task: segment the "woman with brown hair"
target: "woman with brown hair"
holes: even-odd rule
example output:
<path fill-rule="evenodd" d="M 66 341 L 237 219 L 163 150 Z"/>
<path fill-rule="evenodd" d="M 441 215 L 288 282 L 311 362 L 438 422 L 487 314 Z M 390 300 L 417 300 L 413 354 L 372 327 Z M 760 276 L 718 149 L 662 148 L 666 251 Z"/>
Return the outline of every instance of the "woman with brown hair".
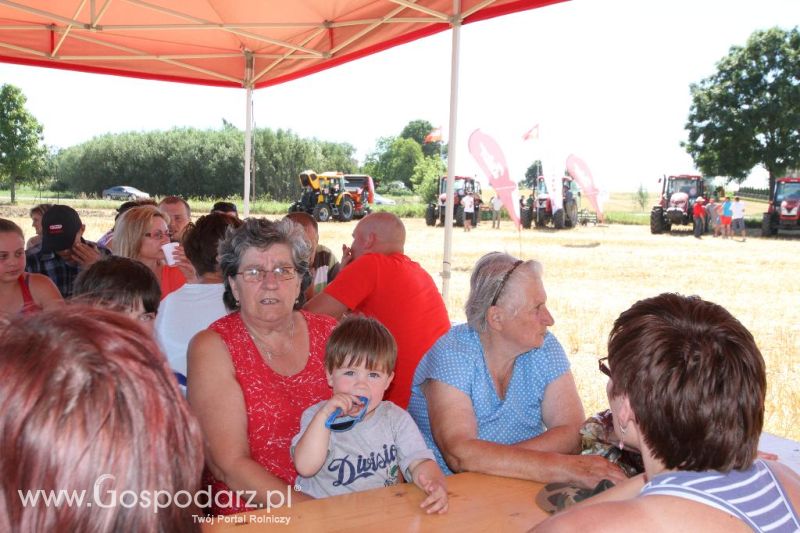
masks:
<path fill-rule="evenodd" d="M 113 311 L 85 306 L 71 306 L 27 318 L 19 317 L 0 326 L 0 526 L 0 532 L 57 531 L 105 532 L 132 531 L 190 532 L 200 530 L 193 517 L 203 460 L 201 432 L 153 339 L 134 321 Z M 65 493 L 83 498 L 82 503 L 29 503 L 34 496 L 41 498 Z"/>
<path fill-rule="evenodd" d="M 766 383 L 765 364 L 750 332 L 724 308 L 696 297 L 666 294 L 637 302 L 616 320 L 609 338 L 608 357 L 600 360 L 600 370 L 609 377 L 607 391 L 620 447 L 631 447 L 641 452 L 646 474 L 629 480 L 539 525 L 535 531 L 702 531 L 706 533 L 750 531 L 794 532 L 800 530 L 800 476 L 780 463 L 757 458 L 757 447 L 763 424 Z"/>
<path fill-rule="evenodd" d="M 24 235 L 20 227 L 10 220 L 0 218 L 0 315 L 28 314 L 63 305 L 63 299 L 58 289 L 52 281 L 45 275 L 25 272 L 26 260 Z"/>

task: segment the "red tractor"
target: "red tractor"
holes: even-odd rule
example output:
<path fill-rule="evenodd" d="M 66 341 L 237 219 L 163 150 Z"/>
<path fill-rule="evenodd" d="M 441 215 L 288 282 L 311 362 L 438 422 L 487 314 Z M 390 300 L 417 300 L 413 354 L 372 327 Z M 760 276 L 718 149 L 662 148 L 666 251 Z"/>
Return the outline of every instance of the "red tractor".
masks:
<path fill-rule="evenodd" d="M 455 226 L 463 226 L 464 222 L 464 215 L 462 201 L 463 197 L 467 194 L 473 194 L 475 199 L 472 225 L 477 226 L 481 201 L 481 189 L 480 182 L 471 177 L 454 176 L 454 214 L 453 218 Z M 427 206 L 425 218 L 427 226 L 436 226 L 437 219 L 444 226 L 445 216 L 445 211 L 447 177 L 445 175 L 440 179 L 438 201 Z"/>
<path fill-rule="evenodd" d="M 705 183 L 701 175 L 678 175 L 659 180 L 662 184 L 662 191 L 659 203 L 652 208 L 650 218 L 650 227 L 652 235 L 670 231 L 673 225 L 684 225 L 693 224 L 692 209 L 697 198 L 705 195 Z"/>
<path fill-rule="evenodd" d="M 800 230 L 800 177 L 784 177 L 776 180 L 774 193 L 768 208 L 768 212 L 763 214 L 762 223 L 762 236 L 768 236 L 777 235 L 779 229 L 790 230 Z"/>
<path fill-rule="evenodd" d="M 543 228 L 552 223 L 556 229 L 571 228 L 578 224 L 578 205 L 580 198 L 580 189 L 573 179 L 569 176 L 562 177 L 562 186 L 560 191 L 562 198 L 562 207 L 557 209 L 553 213 L 553 202 L 544 176 L 539 176 L 537 180 L 537 186 L 535 191 L 536 197 L 530 209 L 523 209 L 521 215 L 523 228 L 530 228 L 532 221 L 537 228 Z"/>
<path fill-rule="evenodd" d="M 354 218 L 362 218 L 371 212 L 371 206 L 374 202 L 374 195 L 375 193 L 374 182 L 371 176 L 362 174 L 343 174 L 345 190 L 349 192 L 354 201 Z"/>

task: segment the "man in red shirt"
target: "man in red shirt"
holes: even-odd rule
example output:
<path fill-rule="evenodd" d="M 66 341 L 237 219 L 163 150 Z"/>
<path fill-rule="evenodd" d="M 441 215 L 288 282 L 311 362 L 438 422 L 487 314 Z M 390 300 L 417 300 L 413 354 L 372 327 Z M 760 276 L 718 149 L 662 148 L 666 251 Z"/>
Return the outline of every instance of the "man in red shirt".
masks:
<path fill-rule="evenodd" d="M 695 238 L 700 239 L 703 232 L 706 212 L 704 205 L 704 198 L 700 196 L 696 198 L 693 208 L 694 236 Z"/>
<path fill-rule="evenodd" d="M 306 304 L 305 309 L 312 312 L 326 314 L 339 320 L 348 310 L 375 318 L 384 324 L 394 337 L 397 344 L 398 353 L 394 380 L 385 395 L 387 399 L 406 409 L 410 397 L 411 383 L 418 362 L 439 337 L 449 330 L 450 322 L 444 302 L 431 276 L 418 264 L 403 254 L 406 234 L 402 220 L 390 213 L 382 212 L 368 215 L 355 226 L 351 247 L 343 246 L 341 269 L 334 281 Z"/>

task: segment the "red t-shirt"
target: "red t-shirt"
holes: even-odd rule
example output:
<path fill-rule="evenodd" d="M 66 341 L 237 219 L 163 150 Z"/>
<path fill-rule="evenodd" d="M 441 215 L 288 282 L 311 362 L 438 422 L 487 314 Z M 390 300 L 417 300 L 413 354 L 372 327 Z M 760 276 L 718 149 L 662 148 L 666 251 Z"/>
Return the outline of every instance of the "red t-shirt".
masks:
<path fill-rule="evenodd" d="M 168 294 L 177 290 L 186 283 L 186 278 L 180 269 L 176 266 L 169 266 L 164 264 L 162 268 L 161 287 L 161 297 L 162 301 Z"/>
<path fill-rule="evenodd" d="M 404 255 L 397 253 L 388 255 L 371 253 L 360 257 L 340 271 L 334 281 L 323 291 L 352 310 L 377 319 L 392 333 L 397 344 L 398 354 L 393 383 L 387 391 L 385 398 L 406 409 L 410 398 L 412 378 L 419 361 L 438 338 L 449 330 L 450 322 L 444 302 L 432 278 L 420 265 Z"/>
<path fill-rule="evenodd" d="M 694 203 L 693 212 L 693 216 L 695 217 L 699 217 L 703 218 L 706 214 L 705 209 L 703 203 L 699 202 Z"/>

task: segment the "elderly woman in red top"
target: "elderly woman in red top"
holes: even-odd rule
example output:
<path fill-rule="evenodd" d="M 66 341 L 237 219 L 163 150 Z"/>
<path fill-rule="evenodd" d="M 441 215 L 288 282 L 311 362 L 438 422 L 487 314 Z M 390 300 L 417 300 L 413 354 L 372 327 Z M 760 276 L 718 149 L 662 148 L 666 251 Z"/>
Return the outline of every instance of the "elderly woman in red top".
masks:
<path fill-rule="evenodd" d="M 25 273 L 26 260 L 24 235 L 20 227 L 10 220 L 0 219 L 0 315 L 28 314 L 47 308 L 63 305 L 63 299 L 54 283 L 45 275 L 30 273 Z"/>
<path fill-rule="evenodd" d="M 299 431 L 301 414 L 306 408 L 331 396 L 323 365 L 325 344 L 337 321 L 330 317 L 299 310 L 302 305 L 303 281 L 311 251 L 302 229 L 288 219 L 276 222 L 252 218 L 226 236 L 219 249 L 219 259 L 225 286 L 224 300 L 227 306 L 237 310 L 212 324 L 193 338 L 188 349 L 188 398 L 205 431 L 207 446 L 207 466 L 213 476 L 214 511 L 221 514 L 243 511 L 246 503 L 267 504 L 267 491 L 290 491 L 297 475 L 289 451 L 292 437 Z M 238 491 L 245 491 L 245 499 L 230 498 Z M 295 492 L 291 499 L 296 502 L 307 497 Z"/>

